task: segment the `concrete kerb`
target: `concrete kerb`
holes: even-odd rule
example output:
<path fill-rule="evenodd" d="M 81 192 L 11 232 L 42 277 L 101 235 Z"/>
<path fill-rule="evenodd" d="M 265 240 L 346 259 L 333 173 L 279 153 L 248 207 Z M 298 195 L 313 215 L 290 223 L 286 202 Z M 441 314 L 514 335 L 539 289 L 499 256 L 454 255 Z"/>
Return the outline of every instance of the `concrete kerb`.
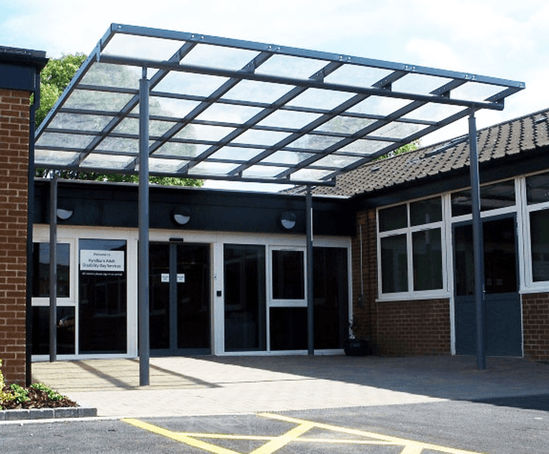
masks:
<path fill-rule="evenodd" d="M 62 407 L 58 408 L 26 409 L 0 410 L 0 422 L 9 421 L 19 421 L 45 419 L 58 419 L 97 417 L 97 409 L 90 407 Z"/>

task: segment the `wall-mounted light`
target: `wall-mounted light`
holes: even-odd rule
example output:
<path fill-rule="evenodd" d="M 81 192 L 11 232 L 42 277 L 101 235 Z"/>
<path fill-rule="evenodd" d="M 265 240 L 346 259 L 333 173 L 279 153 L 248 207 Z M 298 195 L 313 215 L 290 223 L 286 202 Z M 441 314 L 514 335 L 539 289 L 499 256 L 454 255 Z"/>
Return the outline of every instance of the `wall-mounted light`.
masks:
<path fill-rule="evenodd" d="M 283 212 L 280 218 L 280 222 L 283 228 L 287 230 L 290 230 L 294 228 L 296 224 L 296 216 L 294 213 L 290 212 Z"/>
<path fill-rule="evenodd" d="M 189 209 L 185 207 L 177 207 L 173 210 L 172 215 L 173 219 L 176 224 L 181 225 L 186 225 L 190 220 L 191 215 Z"/>
<path fill-rule="evenodd" d="M 57 211 L 57 218 L 60 220 L 65 221 L 72 217 L 74 211 L 72 210 L 58 208 Z"/>

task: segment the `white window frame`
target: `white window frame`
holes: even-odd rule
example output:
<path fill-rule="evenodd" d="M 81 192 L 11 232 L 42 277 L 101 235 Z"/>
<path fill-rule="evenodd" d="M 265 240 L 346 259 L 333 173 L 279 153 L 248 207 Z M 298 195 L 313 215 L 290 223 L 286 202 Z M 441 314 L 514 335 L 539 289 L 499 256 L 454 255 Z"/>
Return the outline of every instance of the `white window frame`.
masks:
<path fill-rule="evenodd" d="M 393 301 L 449 298 L 448 283 L 448 249 L 447 245 L 449 244 L 447 222 L 445 222 L 447 212 L 448 198 L 441 194 L 439 194 L 380 207 L 376 210 L 377 238 L 377 243 L 378 301 Z M 430 290 L 414 290 L 413 273 L 413 246 L 412 237 L 415 232 L 438 229 L 437 228 L 441 230 L 441 244 L 442 288 Z M 399 292 L 383 293 L 382 278 L 381 249 L 381 240 L 384 238 L 401 235 L 406 235 L 407 269 L 407 276 L 408 290 L 404 292 Z M 442 220 L 426 224 L 411 226 L 410 204 L 426 200 L 432 199 L 440 196 L 441 202 Z M 380 232 L 379 214 L 380 210 L 397 206 L 406 204 L 407 227 L 384 232 Z"/>
<path fill-rule="evenodd" d="M 520 226 L 519 234 L 522 239 L 522 247 L 521 254 L 524 260 L 519 260 L 521 267 L 521 293 L 530 293 L 545 292 L 549 291 L 549 279 L 546 281 L 533 281 L 531 232 L 530 215 L 533 212 L 549 210 L 549 201 L 529 205 L 527 199 L 527 194 L 526 181 L 527 177 L 549 173 L 546 169 L 545 171 L 518 177 L 518 184 L 520 185 L 522 205 L 520 211 L 522 218 L 522 222 Z"/>

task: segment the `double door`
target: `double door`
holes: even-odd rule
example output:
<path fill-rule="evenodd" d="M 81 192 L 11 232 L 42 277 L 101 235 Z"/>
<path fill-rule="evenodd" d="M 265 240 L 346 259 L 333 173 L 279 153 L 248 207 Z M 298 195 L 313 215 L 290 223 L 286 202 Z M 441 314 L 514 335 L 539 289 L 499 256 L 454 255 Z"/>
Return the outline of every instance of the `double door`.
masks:
<path fill-rule="evenodd" d="M 518 277 L 516 235 L 516 220 L 514 216 L 483 220 L 484 276 L 484 296 L 486 312 L 485 320 L 486 354 L 490 356 L 522 356 L 521 304 L 518 289 Z M 476 309 L 474 297 L 473 240 L 471 222 L 454 226 L 455 292 L 456 354 L 476 354 Z"/>
<path fill-rule="evenodd" d="M 210 287 L 210 246 L 206 244 L 194 244 L 173 241 L 168 243 L 150 243 L 150 341 L 151 355 L 167 355 L 209 354 L 211 346 L 210 323 L 211 304 Z"/>

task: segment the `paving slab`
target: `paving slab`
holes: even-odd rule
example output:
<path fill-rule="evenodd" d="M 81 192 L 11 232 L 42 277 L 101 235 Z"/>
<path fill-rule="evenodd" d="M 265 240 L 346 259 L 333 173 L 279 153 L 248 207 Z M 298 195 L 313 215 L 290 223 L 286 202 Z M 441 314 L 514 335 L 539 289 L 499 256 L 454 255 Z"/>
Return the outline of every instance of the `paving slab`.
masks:
<path fill-rule="evenodd" d="M 549 366 L 517 358 L 488 358 L 486 371 L 477 371 L 474 357 L 432 357 L 396 358 L 329 356 L 261 356 L 221 357 L 190 357 L 150 358 L 150 386 L 138 387 L 139 365 L 138 360 L 126 359 L 92 360 L 33 364 L 33 378 L 50 386 L 83 406 L 97 408 L 97 416 L 128 417 L 157 417 L 236 414 L 283 411 L 439 402 L 446 400 L 475 400 L 549 394 Z"/>

